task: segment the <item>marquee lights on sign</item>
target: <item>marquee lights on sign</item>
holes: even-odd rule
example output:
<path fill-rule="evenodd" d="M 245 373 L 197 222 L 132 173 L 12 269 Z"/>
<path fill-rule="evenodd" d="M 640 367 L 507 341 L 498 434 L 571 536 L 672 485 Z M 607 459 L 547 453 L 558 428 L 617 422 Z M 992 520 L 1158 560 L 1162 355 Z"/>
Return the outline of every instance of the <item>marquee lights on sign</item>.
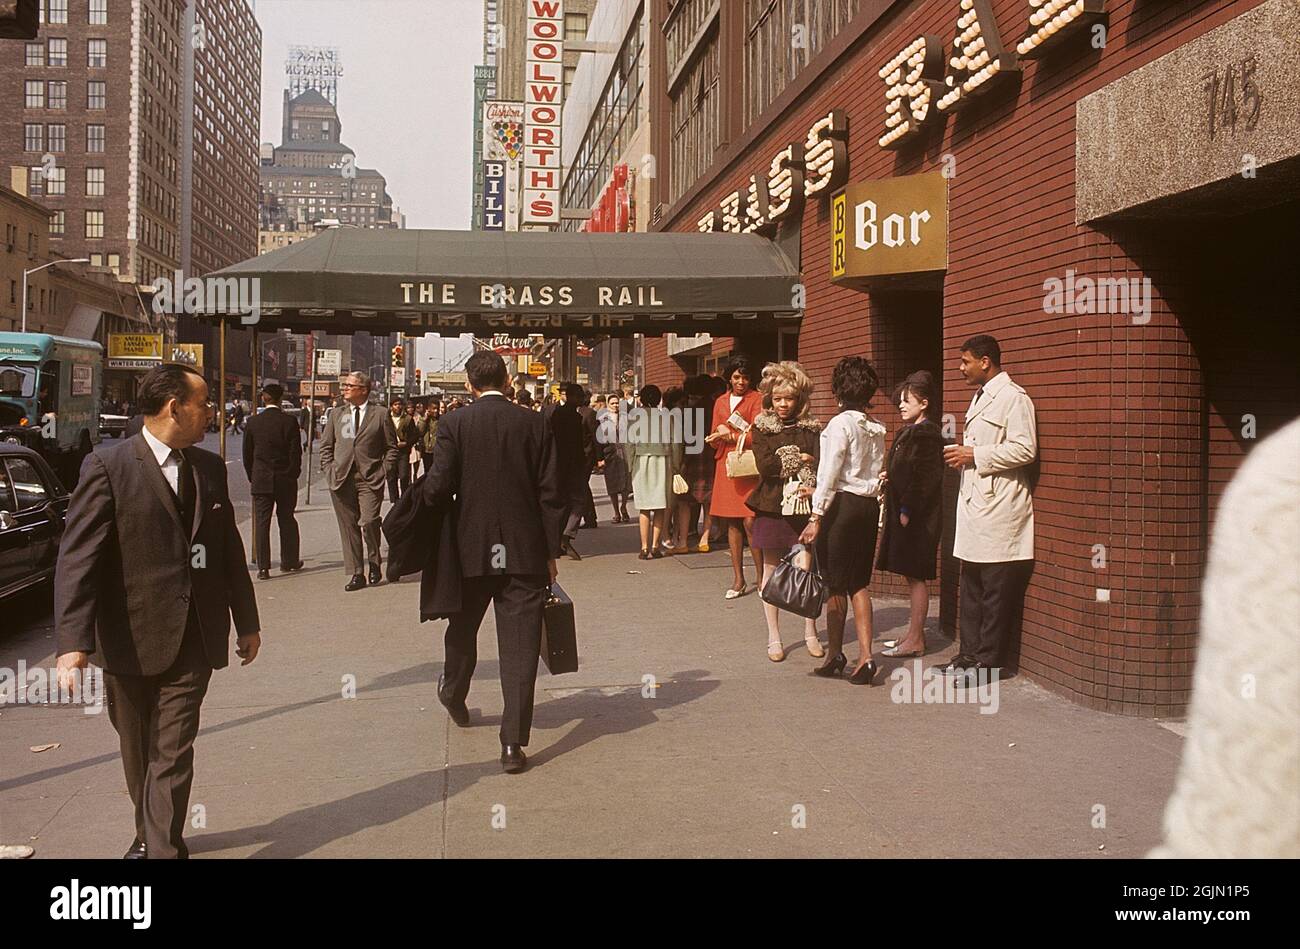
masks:
<path fill-rule="evenodd" d="M 797 217 L 807 198 L 825 196 L 844 184 L 848 176 L 847 121 L 845 113 L 835 109 L 821 118 L 811 126 L 804 141 L 788 145 L 773 157 L 766 171 L 750 175 L 746 186 L 725 196 L 718 207 L 710 210 L 696 222 L 700 232 L 722 231 L 736 233 L 768 232 L 787 217 Z"/>
<path fill-rule="evenodd" d="M 1004 46 L 989 0 L 960 0 L 952 53 L 945 65 L 942 39 L 929 33 L 914 39 L 879 70 L 878 76 L 885 82 L 885 134 L 877 141 L 881 148 L 896 149 L 934 121 L 936 114 L 957 110 L 995 85 L 998 78 L 1019 73 L 1019 59 L 1040 56 L 1044 49 L 1105 17 L 1104 0 L 1029 0 L 1027 32 L 1012 51 Z"/>
<path fill-rule="evenodd" d="M 525 71 L 525 92 L 523 222 L 532 225 L 557 225 L 560 220 L 560 174 L 561 114 L 563 91 L 563 47 L 564 17 L 562 0 L 527 0 Z"/>

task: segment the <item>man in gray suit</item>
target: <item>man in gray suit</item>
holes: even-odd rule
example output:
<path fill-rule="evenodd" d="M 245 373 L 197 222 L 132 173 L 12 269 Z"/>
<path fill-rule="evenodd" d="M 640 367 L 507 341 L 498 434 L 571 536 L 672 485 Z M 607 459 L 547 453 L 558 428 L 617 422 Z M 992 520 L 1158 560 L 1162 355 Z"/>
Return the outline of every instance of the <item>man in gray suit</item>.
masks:
<path fill-rule="evenodd" d="M 369 584 L 381 582 L 380 535 L 380 509 L 389 472 L 394 471 L 398 457 L 397 438 L 393 423 L 382 406 L 369 401 L 371 382 L 365 373 L 351 372 L 342 381 L 343 403 L 328 413 L 321 442 L 321 469 L 325 472 L 338 522 L 345 560 L 345 568 L 351 576 L 344 591 L 355 591 L 367 585 L 362 563 L 369 562 Z"/>

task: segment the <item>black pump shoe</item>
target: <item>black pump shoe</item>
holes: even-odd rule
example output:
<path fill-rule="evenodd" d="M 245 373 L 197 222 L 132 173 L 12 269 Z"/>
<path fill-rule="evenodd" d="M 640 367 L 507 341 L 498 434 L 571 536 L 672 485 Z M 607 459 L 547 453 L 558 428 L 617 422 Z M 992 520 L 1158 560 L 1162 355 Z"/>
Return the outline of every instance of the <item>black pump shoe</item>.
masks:
<path fill-rule="evenodd" d="M 873 681 L 879 668 L 874 661 L 869 661 L 855 672 L 848 676 L 848 681 L 855 685 L 874 685 Z"/>
<path fill-rule="evenodd" d="M 813 670 L 813 674 L 822 677 L 835 677 L 841 675 L 847 663 L 847 659 L 843 653 L 839 653 L 829 658 L 821 665 Z"/>

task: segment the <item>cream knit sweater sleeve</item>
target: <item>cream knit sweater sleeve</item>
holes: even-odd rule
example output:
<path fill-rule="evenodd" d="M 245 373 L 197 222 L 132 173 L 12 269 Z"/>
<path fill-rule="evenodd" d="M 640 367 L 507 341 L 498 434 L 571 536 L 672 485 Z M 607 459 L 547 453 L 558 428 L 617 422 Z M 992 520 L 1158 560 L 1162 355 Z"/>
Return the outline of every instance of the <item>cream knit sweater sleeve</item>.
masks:
<path fill-rule="evenodd" d="M 1152 857 L 1300 858 L 1300 423 L 1297 419 L 1253 449 L 1226 490 L 1214 526 L 1202 600 L 1201 628 L 1189 716 L 1189 731 L 1176 784 L 1164 817 L 1165 843 L 1151 852 Z"/>

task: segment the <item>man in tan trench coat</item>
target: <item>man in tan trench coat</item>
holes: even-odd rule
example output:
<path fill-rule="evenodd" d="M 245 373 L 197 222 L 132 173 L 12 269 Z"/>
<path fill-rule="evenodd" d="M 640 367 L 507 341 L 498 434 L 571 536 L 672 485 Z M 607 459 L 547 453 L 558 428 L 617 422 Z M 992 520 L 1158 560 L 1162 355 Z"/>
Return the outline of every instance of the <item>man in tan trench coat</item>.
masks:
<path fill-rule="evenodd" d="M 945 463 L 961 471 L 953 555 L 961 561 L 960 652 L 943 671 L 963 675 L 963 681 L 987 680 L 1002 663 L 1023 609 L 1023 599 L 1033 565 L 1033 511 L 1029 470 L 1037 455 L 1036 417 L 1032 401 L 1001 367 L 1000 345 L 991 335 L 975 336 L 961 346 L 961 373 L 977 391 L 966 414 L 962 444 L 945 447 Z"/>

